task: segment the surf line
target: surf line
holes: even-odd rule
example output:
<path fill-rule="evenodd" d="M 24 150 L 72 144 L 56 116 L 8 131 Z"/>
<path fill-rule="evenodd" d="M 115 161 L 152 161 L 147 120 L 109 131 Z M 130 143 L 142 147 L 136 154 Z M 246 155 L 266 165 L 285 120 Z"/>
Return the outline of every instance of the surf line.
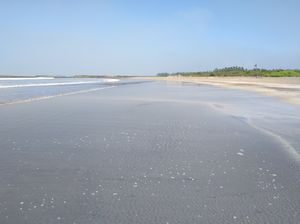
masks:
<path fill-rule="evenodd" d="M 66 93 L 58 94 L 49 96 L 45 96 L 33 98 L 21 100 L 9 102 L 4 103 L 0 103 L 0 106 L 11 105 L 25 103 L 50 99 L 63 96 L 67 96 L 79 94 L 91 92 L 102 90 L 109 89 L 116 87 L 117 86 L 111 86 L 109 87 L 93 88 L 94 89 L 83 90 Z"/>
<path fill-rule="evenodd" d="M 207 105 L 211 107 L 213 109 L 217 111 L 226 115 L 237 117 L 243 119 L 238 119 L 242 122 L 243 122 L 252 128 L 256 129 L 256 130 L 265 135 L 270 137 L 274 140 L 278 142 L 283 148 L 285 153 L 294 161 L 298 164 L 300 164 L 300 155 L 297 151 L 295 147 L 286 139 L 282 136 L 273 131 L 263 127 L 261 127 L 256 123 L 251 118 L 250 116 L 238 116 L 235 114 L 221 107 L 221 108 L 215 105 L 217 104 L 213 104 L 209 103 Z"/>
<path fill-rule="evenodd" d="M 290 155 L 291 159 L 294 159 L 299 165 L 300 163 L 300 155 L 297 151 L 288 140 L 285 139 L 285 138 L 274 132 L 265 128 L 260 127 L 250 120 L 246 121 L 246 123 L 252 127 L 277 140 L 286 150 L 285 152 L 286 152 Z"/>
<path fill-rule="evenodd" d="M 4 78 L 0 77 L 0 81 L 8 81 L 23 80 L 51 80 L 56 78 L 52 77 L 31 77 L 33 78 L 29 77 L 24 77 L 14 78 L 10 77 Z"/>
<path fill-rule="evenodd" d="M 0 85 L 0 89 L 13 88 L 33 87 L 37 87 L 52 86 L 73 85 L 92 84 L 97 83 L 117 82 L 119 80 L 109 79 L 105 79 L 107 80 L 95 81 L 91 81 L 73 82 L 51 83 L 44 83 L 30 84 L 26 84 L 8 85 Z"/>

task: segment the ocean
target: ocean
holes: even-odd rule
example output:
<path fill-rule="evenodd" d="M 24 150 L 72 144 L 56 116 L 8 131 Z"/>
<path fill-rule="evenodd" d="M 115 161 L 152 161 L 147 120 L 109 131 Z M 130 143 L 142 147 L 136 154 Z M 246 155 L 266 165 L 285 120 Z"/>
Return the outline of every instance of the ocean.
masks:
<path fill-rule="evenodd" d="M 27 78 L 0 78 L 0 104 L 10 104 L 25 101 L 30 101 L 58 96 L 78 93 L 87 91 L 91 91 L 103 88 L 109 88 L 113 87 L 115 83 L 121 81 L 117 79 L 99 78 L 95 79 L 79 78 L 63 78 L 41 77 L 35 77 L 31 78 L 29 77 Z"/>

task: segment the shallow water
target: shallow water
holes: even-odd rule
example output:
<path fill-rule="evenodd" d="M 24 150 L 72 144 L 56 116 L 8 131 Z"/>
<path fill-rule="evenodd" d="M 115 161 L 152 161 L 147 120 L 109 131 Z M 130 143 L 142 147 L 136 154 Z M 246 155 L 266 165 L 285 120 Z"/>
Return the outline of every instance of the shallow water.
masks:
<path fill-rule="evenodd" d="M 290 104 L 272 97 L 259 95 L 260 94 L 247 91 L 243 91 L 231 89 L 226 89 L 215 87 L 206 86 L 201 86 L 201 88 L 207 88 L 212 90 L 207 92 L 197 99 L 203 102 L 211 103 L 215 108 L 236 118 L 243 120 L 249 124 L 254 126 L 282 142 L 288 149 L 292 156 L 297 158 L 299 161 L 300 147 L 300 107 L 295 105 Z M 194 84 L 186 84 L 189 85 L 194 86 Z"/>
<path fill-rule="evenodd" d="M 282 125 L 296 143 L 298 123 L 296 113 L 298 109 L 269 97 L 262 96 L 252 93 L 206 86 L 160 82 L 135 82 L 127 81 L 112 88 L 26 103 L 0 106 L 0 223 L 172 223 L 298 223 L 300 204 L 300 173 L 299 165 L 282 142 L 275 137 L 254 127 L 249 121 L 273 131 L 273 124 Z"/>

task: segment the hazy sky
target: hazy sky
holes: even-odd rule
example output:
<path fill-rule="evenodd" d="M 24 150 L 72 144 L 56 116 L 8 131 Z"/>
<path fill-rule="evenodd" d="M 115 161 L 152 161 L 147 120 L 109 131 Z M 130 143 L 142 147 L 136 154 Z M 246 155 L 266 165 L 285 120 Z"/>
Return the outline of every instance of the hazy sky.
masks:
<path fill-rule="evenodd" d="M 186 0 L 134 0 L 128 1 L 100 0 L 96 1 L 88 0 L 0 0 L 0 75 L 40 75 L 111 74 L 150 75 L 160 72 L 195 71 L 212 69 L 219 67 L 237 65 L 252 68 L 255 63 L 259 67 L 270 68 L 300 68 L 300 0 L 294 0 Z"/>

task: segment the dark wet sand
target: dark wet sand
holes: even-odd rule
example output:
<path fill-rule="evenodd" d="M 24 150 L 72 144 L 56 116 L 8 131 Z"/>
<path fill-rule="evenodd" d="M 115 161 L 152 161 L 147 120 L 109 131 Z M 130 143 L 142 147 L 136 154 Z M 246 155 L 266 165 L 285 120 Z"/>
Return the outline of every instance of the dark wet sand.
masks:
<path fill-rule="evenodd" d="M 200 99 L 206 94 L 230 94 L 229 90 L 221 90 L 214 87 L 196 86 L 184 86 L 155 82 L 120 86 L 110 89 L 21 104 L 0 106 L 0 224 L 75 223 L 79 224 L 92 223 L 170 223 L 300 223 L 300 169 L 298 163 L 278 140 L 251 126 L 238 116 L 231 116 L 221 111 L 223 104 L 210 104 Z M 251 102 L 253 95 L 246 96 Z M 226 99 L 235 101 L 234 97 Z"/>

